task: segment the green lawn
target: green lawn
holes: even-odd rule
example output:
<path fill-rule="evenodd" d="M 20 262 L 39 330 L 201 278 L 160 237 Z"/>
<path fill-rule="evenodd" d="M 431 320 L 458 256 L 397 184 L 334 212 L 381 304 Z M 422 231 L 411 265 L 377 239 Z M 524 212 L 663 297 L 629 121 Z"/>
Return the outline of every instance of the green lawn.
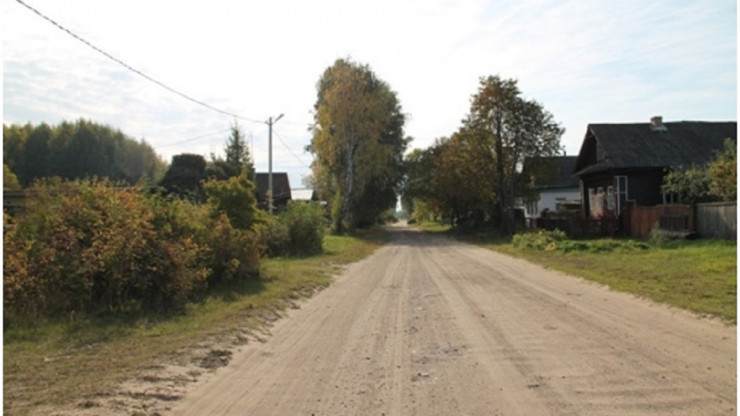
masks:
<path fill-rule="evenodd" d="M 658 242 L 626 239 L 566 240 L 541 244 L 539 248 L 518 248 L 508 239 L 502 239 L 483 234 L 463 238 L 497 251 L 523 258 L 543 266 L 607 285 L 616 290 L 627 292 L 673 306 L 689 310 L 699 314 L 719 317 L 733 324 L 737 322 L 736 292 L 737 282 L 737 242 L 718 240 L 694 240 Z"/>

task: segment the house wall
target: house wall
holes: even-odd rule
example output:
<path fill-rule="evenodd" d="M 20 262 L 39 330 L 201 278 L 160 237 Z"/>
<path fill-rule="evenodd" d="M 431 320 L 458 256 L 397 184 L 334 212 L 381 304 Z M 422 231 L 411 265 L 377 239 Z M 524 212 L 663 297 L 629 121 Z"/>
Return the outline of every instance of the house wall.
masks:
<path fill-rule="evenodd" d="M 536 204 L 536 209 L 532 209 L 534 208 L 531 203 L 527 206 L 526 215 L 529 218 L 537 218 L 543 210 L 547 208 L 550 212 L 556 212 L 557 208 L 557 202 L 560 200 L 565 200 L 572 201 L 581 199 L 580 188 L 560 188 L 558 189 L 553 189 L 543 190 L 539 192 L 539 199 Z"/>
<path fill-rule="evenodd" d="M 628 174 L 629 188 L 629 192 L 628 199 L 636 201 L 639 206 L 652 206 L 664 203 L 661 188 L 663 180 L 663 173 L 660 171 L 650 171 L 648 172 Z"/>
<path fill-rule="evenodd" d="M 626 177 L 627 193 L 626 200 L 634 201 L 640 206 L 652 206 L 664 203 L 662 190 L 663 174 L 661 170 L 637 172 L 624 172 L 620 173 L 595 175 L 583 177 L 581 183 L 581 191 L 584 217 L 599 218 L 607 216 L 617 217 L 624 210 L 624 206 L 620 206 L 618 176 Z"/>
<path fill-rule="evenodd" d="M 615 189 L 615 178 L 612 176 L 591 176 L 593 177 L 583 178 L 581 185 L 581 197 L 584 217 L 599 218 L 607 216 L 617 216 L 616 198 Z M 609 193 L 609 187 L 612 187 L 612 200 L 608 199 Z"/>

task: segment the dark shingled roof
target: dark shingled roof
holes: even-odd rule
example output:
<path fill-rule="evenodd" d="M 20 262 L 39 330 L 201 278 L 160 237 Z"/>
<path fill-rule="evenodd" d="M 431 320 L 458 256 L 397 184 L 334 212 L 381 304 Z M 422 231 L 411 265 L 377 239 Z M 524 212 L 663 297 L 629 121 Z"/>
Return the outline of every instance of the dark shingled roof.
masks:
<path fill-rule="evenodd" d="M 736 122 L 709 122 L 684 121 L 662 123 L 662 128 L 656 128 L 650 123 L 620 124 L 589 124 L 574 170 L 576 175 L 612 169 L 633 168 L 662 168 L 705 164 L 713 159 L 716 152 L 723 148 L 725 139 L 730 138 L 737 140 Z"/>

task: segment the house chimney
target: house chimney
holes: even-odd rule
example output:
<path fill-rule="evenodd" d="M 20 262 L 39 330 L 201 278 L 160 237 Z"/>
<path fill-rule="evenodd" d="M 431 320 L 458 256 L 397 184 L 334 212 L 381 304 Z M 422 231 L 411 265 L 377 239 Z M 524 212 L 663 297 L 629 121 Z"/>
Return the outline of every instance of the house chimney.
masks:
<path fill-rule="evenodd" d="M 663 123 L 663 117 L 661 116 L 654 116 L 650 118 L 651 125 L 651 129 L 654 131 L 667 131 L 666 127 Z"/>

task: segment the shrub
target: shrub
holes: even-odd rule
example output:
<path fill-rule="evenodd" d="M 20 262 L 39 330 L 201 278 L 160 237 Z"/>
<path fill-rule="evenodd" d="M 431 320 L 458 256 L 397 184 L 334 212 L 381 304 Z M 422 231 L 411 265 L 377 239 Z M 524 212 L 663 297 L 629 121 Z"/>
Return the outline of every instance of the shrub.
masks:
<path fill-rule="evenodd" d="M 106 181 L 76 181 L 46 180 L 33 187 L 26 211 L 16 218 L 17 225 L 4 234 L 4 307 L 6 322 L 30 318 L 97 314 L 102 313 L 179 311 L 200 292 L 221 281 L 250 278 L 257 275 L 260 254 L 257 238 L 253 231 L 234 228 L 226 215 L 214 213 L 213 206 L 196 204 L 173 197 L 163 197 L 157 194 L 145 195 L 135 188 L 115 189 Z"/>
<path fill-rule="evenodd" d="M 515 248 L 545 251 L 560 251 L 565 253 L 577 251 L 594 253 L 620 251 L 644 250 L 650 248 L 650 245 L 644 242 L 629 240 L 602 239 L 596 240 L 573 240 L 567 239 L 565 233 L 559 230 L 552 231 L 538 230 L 539 231 L 518 234 L 513 237 L 512 244 Z"/>
<path fill-rule="evenodd" d="M 4 302 L 5 312 L 11 315 L 42 316 L 139 310 L 168 310 L 182 308 L 190 293 L 202 283 L 207 274 L 197 263 L 200 247 L 192 241 L 170 238 L 155 227 L 154 218 L 142 195 L 135 189 L 117 190 L 106 181 L 62 182 L 58 180 L 46 180 L 33 186 L 34 197 L 29 200 L 26 212 L 18 217 L 16 228 L 5 235 Z"/>
<path fill-rule="evenodd" d="M 323 249 L 323 240 L 325 225 L 322 208 L 316 204 L 296 203 L 290 203 L 284 212 L 280 213 L 277 217 L 271 217 L 259 230 L 261 244 L 269 256 L 298 255 L 308 255 L 321 253 Z"/>
<path fill-rule="evenodd" d="M 149 206 L 153 213 L 156 228 L 163 234 L 161 238 L 185 241 L 198 246 L 196 265 L 206 273 L 205 283 L 210 286 L 224 281 L 254 277 L 258 275 L 260 252 L 257 236 L 254 231 L 234 228 L 229 217 L 212 204 L 199 204 L 173 197 L 162 197 L 155 194 L 148 198 Z"/>
<path fill-rule="evenodd" d="M 534 232 L 515 234 L 512 240 L 512 245 L 517 248 L 522 248 L 542 250 L 551 250 L 557 246 L 557 243 L 566 239 L 566 234 L 562 231 L 557 229 L 552 231 L 544 230 L 538 230 Z"/>
<path fill-rule="evenodd" d="M 201 231 L 200 242 L 207 248 L 201 257 L 203 266 L 209 270 L 207 282 L 211 286 L 221 282 L 248 278 L 259 274 L 260 251 L 256 232 L 234 228 L 225 215 L 220 215 Z"/>
<path fill-rule="evenodd" d="M 212 180 L 205 182 L 203 186 L 207 195 L 208 201 L 214 208 L 217 215 L 225 214 L 228 217 L 233 227 L 243 230 L 250 229 L 256 221 L 259 221 L 261 212 L 257 209 L 256 187 L 253 181 L 246 176 L 246 174 L 232 177 L 226 180 Z"/>
<path fill-rule="evenodd" d="M 324 228 L 323 213 L 321 207 L 315 204 L 297 203 L 291 203 L 284 212 L 280 213 L 279 220 L 287 227 L 288 233 L 288 240 L 286 250 L 288 255 L 308 255 L 321 253 L 323 250 L 323 245 Z"/>
<path fill-rule="evenodd" d="M 278 217 L 268 217 L 265 222 L 255 226 L 255 230 L 259 236 L 260 246 L 263 252 L 269 256 L 279 256 L 287 254 L 286 248 L 289 244 L 290 237 L 287 225 L 280 221 Z"/>

